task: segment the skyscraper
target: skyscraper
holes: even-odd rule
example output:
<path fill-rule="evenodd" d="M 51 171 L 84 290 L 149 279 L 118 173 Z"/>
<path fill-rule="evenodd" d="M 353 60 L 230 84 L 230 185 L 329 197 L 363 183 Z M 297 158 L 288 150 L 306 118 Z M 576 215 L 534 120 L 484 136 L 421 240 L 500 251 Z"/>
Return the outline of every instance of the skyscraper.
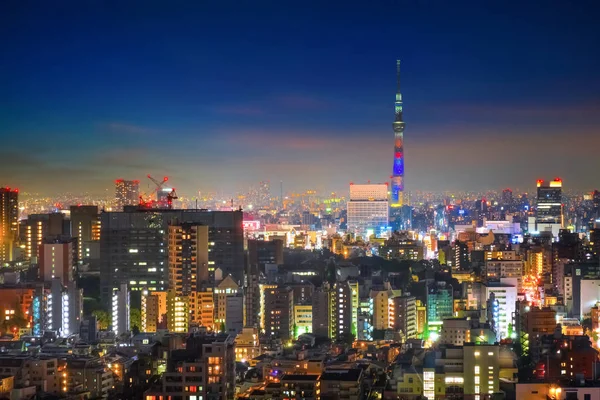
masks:
<path fill-rule="evenodd" d="M 350 199 L 347 204 L 347 221 L 348 231 L 367 238 L 371 235 L 380 233 L 381 229 L 387 229 L 389 216 L 388 189 L 387 184 L 350 184 Z"/>
<path fill-rule="evenodd" d="M 14 242 L 18 233 L 18 189 L 4 188 L 0 188 L 0 264 L 7 262 L 12 261 L 12 254 Z"/>
<path fill-rule="evenodd" d="M 551 231 L 556 238 L 563 225 L 562 198 L 562 180 L 556 177 L 553 181 L 547 182 L 543 180 L 537 180 L 537 187 L 536 224 L 537 232 L 546 231 Z"/>
<path fill-rule="evenodd" d="M 115 182 L 115 206 L 118 211 L 123 210 L 124 205 L 135 205 L 139 203 L 139 180 L 131 180 L 117 179 Z"/>
<path fill-rule="evenodd" d="M 395 135 L 394 156 L 393 169 L 391 179 L 391 195 L 390 206 L 393 208 L 399 208 L 403 206 L 404 202 L 403 196 L 404 186 L 404 163 L 403 140 L 403 136 L 405 124 L 403 120 L 402 101 L 402 96 L 400 90 L 400 59 L 397 62 L 397 90 L 395 104 L 395 118 L 393 123 L 394 137 Z"/>

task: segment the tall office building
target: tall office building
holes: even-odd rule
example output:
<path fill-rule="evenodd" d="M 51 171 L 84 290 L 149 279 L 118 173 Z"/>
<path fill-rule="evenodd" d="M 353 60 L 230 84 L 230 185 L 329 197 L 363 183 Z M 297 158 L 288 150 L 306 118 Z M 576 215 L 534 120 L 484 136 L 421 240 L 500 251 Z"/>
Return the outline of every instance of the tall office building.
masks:
<path fill-rule="evenodd" d="M 404 202 L 403 196 L 404 186 L 404 160 L 403 137 L 405 125 L 403 118 L 403 107 L 402 96 L 400 90 L 400 59 L 397 62 L 397 90 L 395 104 L 395 118 L 393 123 L 393 127 L 395 139 L 394 150 L 394 158 L 393 169 L 391 179 L 391 197 L 390 204 L 392 208 L 399 208 L 403 206 Z"/>
<path fill-rule="evenodd" d="M 82 263 L 86 254 L 85 249 L 89 244 L 91 242 L 97 242 L 100 238 L 100 224 L 98 207 L 91 205 L 83 205 L 79 206 L 70 206 L 71 230 L 71 236 L 77 239 L 77 262 Z"/>
<path fill-rule="evenodd" d="M 115 182 L 115 207 L 117 211 L 123 210 L 123 207 L 127 205 L 135 205 L 139 203 L 139 180 L 131 180 L 117 179 Z"/>
<path fill-rule="evenodd" d="M 168 238 L 169 226 L 185 223 L 195 226 L 204 225 L 208 226 L 208 280 L 212 282 L 214 278 L 214 271 L 219 267 L 225 275 L 231 275 L 237 284 L 243 282 L 244 268 L 242 211 L 224 211 L 153 209 L 128 209 L 123 212 L 106 212 L 101 214 L 102 230 L 100 245 L 101 267 L 101 297 L 107 305 L 113 289 L 124 283 L 130 284 L 131 290 L 167 291 L 169 284 L 169 275 Z M 196 248 L 197 259 L 189 262 L 202 263 L 207 260 L 200 260 L 200 251 Z M 185 238 L 192 243 L 191 234 L 189 239 Z M 180 264 L 183 266 L 183 257 Z"/>
<path fill-rule="evenodd" d="M 389 216 L 388 188 L 388 184 L 350 184 L 350 198 L 347 204 L 347 221 L 348 231 L 354 233 L 367 239 L 372 234 L 379 234 L 387 229 Z"/>
<path fill-rule="evenodd" d="M 552 181 L 548 182 L 541 180 L 537 180 L 537 195 L 536 216 L 535 220 L 536 226 L 535 230 L 539 232 L 546 231 L 551 231 L 556 238 L 560 230 L 563 226 L 562 193 L 562 179 L 556 178 Z"/>
<path fill-rule="evenodd" d="M 18 189 L 4 188 L 0 188 L 0 265 L 13 260 L 13 246 L 18 234 Z"/>

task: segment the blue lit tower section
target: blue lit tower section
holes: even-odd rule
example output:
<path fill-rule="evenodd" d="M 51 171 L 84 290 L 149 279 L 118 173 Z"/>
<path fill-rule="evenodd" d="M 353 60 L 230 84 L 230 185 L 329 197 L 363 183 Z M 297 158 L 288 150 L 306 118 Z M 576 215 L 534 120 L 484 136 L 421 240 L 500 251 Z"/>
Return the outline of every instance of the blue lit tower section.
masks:
<path fill-rule="evenodd" d="M 391 178 L 391 192 L 390 207 L 395 208 L 399 208 L 403 206 L 404 174 L 404 162 L 403 139 L 404 127 L 402 105 L 402 96 L 400 92 L 400 59 L 397 62 L 397 90 L 395 104 L 395 118 L 393 124 L 394 135 L 395 137 L 393 170 Z"/>

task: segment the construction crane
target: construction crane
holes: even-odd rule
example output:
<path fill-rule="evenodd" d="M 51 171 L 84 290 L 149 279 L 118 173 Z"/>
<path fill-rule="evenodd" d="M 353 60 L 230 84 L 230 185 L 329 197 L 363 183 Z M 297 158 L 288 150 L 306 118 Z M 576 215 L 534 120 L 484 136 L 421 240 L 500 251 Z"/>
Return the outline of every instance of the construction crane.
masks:
<path fill-rule="evenodd" d="M 172 207 L 172 203 L 174 199 L 178 199 L 177 192 L 176 194 L 175 188 L 172 188 L 171 192 L 167 195 L 167 205 L 170 210 Z"/>
<path fill-rule="evenodd" d="M 152 193 L 153 194 L 157 194 L 157 201 L 158 199 L 158 192 L 161 190 L 168 180 L 168 178 L 169 177 L 165 176 L 162 181 L 160 181 L 154 178 L 149 174 L 147 176 L 156 186 Z"/>
<path fill-rule="evenodd" d="M 157 206 L 160 207 L 165 204 L 159 199 L 159 192 L 164 186 L 168 180 L 168 178 L 166 175 L 161 181 L 154 178 L 149 174 L 147 176 L 155 185 L 155 187 L 150 194 L 140 196 L 140 206 L 146 208 L 153 208 Z M 166 201 L 166 205 L 168 208 L 172 208 L 172 200 L 178 198 L 174 188 L 167 194 Z M 152 196 L 155 196 L 155 199 L 152 199 Z"/>

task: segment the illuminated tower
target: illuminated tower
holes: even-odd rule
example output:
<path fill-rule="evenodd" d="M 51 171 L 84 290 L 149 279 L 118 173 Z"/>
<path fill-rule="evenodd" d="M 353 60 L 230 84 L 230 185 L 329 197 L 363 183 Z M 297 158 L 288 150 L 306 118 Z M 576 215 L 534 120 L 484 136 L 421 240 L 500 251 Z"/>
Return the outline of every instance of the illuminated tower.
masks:
<path fill-rule="evenodd" d="M 393 123 L 393 127 L 395 139 L 394 152 L 394 158 L 393 169 L 391 179 L 391 193 L 390 206 L 393 208 L 398 208 L 403 206 L 404 202 L 403 196 L 404 184 L 404 164 L 403 141 L 403 134 L 405 125 L 403 121 L 402 104 L 402 96 L 400 92 L 400 59 L 397 62 L 397 90 L 395 104 L 395 118 Z"/>

